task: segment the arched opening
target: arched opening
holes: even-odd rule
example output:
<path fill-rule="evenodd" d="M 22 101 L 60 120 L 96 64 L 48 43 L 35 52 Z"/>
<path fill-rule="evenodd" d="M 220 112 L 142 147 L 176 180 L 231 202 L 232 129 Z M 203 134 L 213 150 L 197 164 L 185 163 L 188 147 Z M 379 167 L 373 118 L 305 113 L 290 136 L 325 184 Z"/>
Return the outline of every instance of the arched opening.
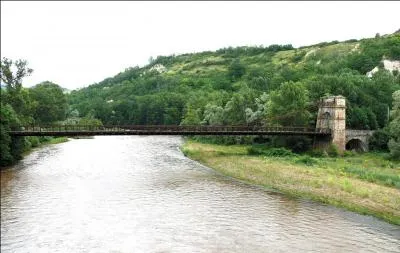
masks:
<path fill-rule="evenodd" d="M 366 150 L 365 144 L 359 139 L 351 139 L 351 140 L 347 142 L 346 146 L 346 150 L 353 150 L 357 152 L 365 152 Z"/>
<path fill-rule="evenodd" d="M 330 124 L 331 124 L 330 122 L 331 118 L 331 114 L 329 112 L 325 112 L 324 114 L 323 112 L 322 119 L 322 123 L 323 123 L 321 127 L 322 128 L 326 129 L 330 129 L 331 128 Z"/>
<path fill-rule="evenodd" d="M 330 119 L 331 117 L 331 116 L 329 112 L 325 112 L 323 115 L 323 118 L 326 119 Z"/>

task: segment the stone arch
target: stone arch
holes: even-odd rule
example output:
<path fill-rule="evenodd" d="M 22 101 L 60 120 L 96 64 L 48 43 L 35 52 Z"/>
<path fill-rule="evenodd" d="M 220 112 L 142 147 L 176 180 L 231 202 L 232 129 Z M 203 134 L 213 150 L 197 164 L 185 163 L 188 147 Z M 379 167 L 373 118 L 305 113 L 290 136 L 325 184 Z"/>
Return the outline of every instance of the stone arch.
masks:
<path fill-rule="evenodd" d="M 363 152 L 367 151 L 367 147 L 366 143 L 361 140 L 362 139 L 356 138 L 354 138 L 347 141 L 346 146 L 346 150 L 354 150 L 358 152 Z"/>
<path fill-rule="evenodd" d="M 325 113 L 324 111 L 323 118 L 326 119 L 330 119 L 331 118 L 331 114 L 327 111 Z"/>
<path fill-rule="evenodd" d="M 326 128 L 331 129 L 332 125 L 331 127 L 331 113 L 327 111 L 325 112 L 324 112 L 322 116 L 323 122 L 324 124 L 322 128 Z"/>

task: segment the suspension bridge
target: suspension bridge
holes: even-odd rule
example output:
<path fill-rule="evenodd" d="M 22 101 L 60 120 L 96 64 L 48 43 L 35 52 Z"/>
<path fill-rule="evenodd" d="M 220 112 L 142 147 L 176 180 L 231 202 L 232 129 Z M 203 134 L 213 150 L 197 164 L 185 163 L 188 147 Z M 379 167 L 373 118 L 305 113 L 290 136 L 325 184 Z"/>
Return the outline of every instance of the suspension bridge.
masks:
<path fill-rule="evenodd" d="M 238 125 L 232 126 L 214 126 L 192 125 L 188 126 L 172 125 L 112 125 L 106 126 L 84 125 L 49 125 L 37 126 L 32 125 L 13 128 L 9 133 L 13 136 L 84 136 L 107 135 L 292 135 L 315 136 L 331 136 L 331 131 L 330 129 L 299 127 L 277 127 Z"/>

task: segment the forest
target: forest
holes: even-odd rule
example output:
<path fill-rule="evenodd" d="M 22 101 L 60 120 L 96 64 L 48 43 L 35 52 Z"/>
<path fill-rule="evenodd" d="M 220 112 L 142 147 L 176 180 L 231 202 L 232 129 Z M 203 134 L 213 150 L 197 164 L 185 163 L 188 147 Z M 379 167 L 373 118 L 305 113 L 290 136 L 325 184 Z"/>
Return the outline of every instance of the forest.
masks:
<path fill-rule="evenodd" d="M 222 48 L 218 50 L 150 58 L 148 65 L 131 67 L 103 81 L 66 93 L 59 85 L 46 81 L 29 88 L 22 87 L 22 79 L 31 73 L 26 61 L 3 58 L 1 64 L 1 166 L 9 165 L 20 159 L 23 151 L 41 141 L 35 137 L 12 139 L 7 133 L 11 126 L 33 124 L 39 124 L 170 125 L 237 125 L 252 124 L 274 126 L 306 126 L 315 127 L 318 104 L 321 97 L 331 95 L 341 95 L 346 97 L 346 128 L 377 130 L 371 140 L 370 150 L 389 152 L 391 159 L 400 159 L 400 75 L 398 70 L 387 69 L 387 63 L 400 60 L 400 33 L 394 33 L 360 40 L 334 41 L 296 48 L 291 45 L 247 46 Z M 278 138 L 272 139 L 273 145 L 286 147 L 296 152 L 301 152 L 310 148 L 310 141 L 305 138 Z M 202 138 L 212 142 L 231 143 L 255 142 L 254 137 Z M 18 70 L 12 72 L 12 66 Z"/>

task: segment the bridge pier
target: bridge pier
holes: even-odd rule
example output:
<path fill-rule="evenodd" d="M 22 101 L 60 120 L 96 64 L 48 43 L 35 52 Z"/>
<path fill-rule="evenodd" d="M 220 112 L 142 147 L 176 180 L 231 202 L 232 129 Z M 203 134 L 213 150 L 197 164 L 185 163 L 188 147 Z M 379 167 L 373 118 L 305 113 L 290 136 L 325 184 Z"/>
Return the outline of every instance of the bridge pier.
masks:
<path fill-rule="evenodd" d="M 369 138 L 373 135 L 374 131 L 372 130 L 353 130 L 347 129 L 346 132 L 346 150 L 354 150 L 358 151 L 365 152 L 369 150 Z"/>
<path fill-rule="evenodd" d="M 319 108 L 317 116 L 316 128 L 325 129 L 331 129 L 331 138 L 321 137 L 317 138 L 315 145 L 320 148 L 325 149 L 331 144 L 335 144 L 341 153 L 346 149 L 346 107 L 345 98 L 342 96 L 331 96 L 327 97 L 323 97 L 320 101 Z"/>

